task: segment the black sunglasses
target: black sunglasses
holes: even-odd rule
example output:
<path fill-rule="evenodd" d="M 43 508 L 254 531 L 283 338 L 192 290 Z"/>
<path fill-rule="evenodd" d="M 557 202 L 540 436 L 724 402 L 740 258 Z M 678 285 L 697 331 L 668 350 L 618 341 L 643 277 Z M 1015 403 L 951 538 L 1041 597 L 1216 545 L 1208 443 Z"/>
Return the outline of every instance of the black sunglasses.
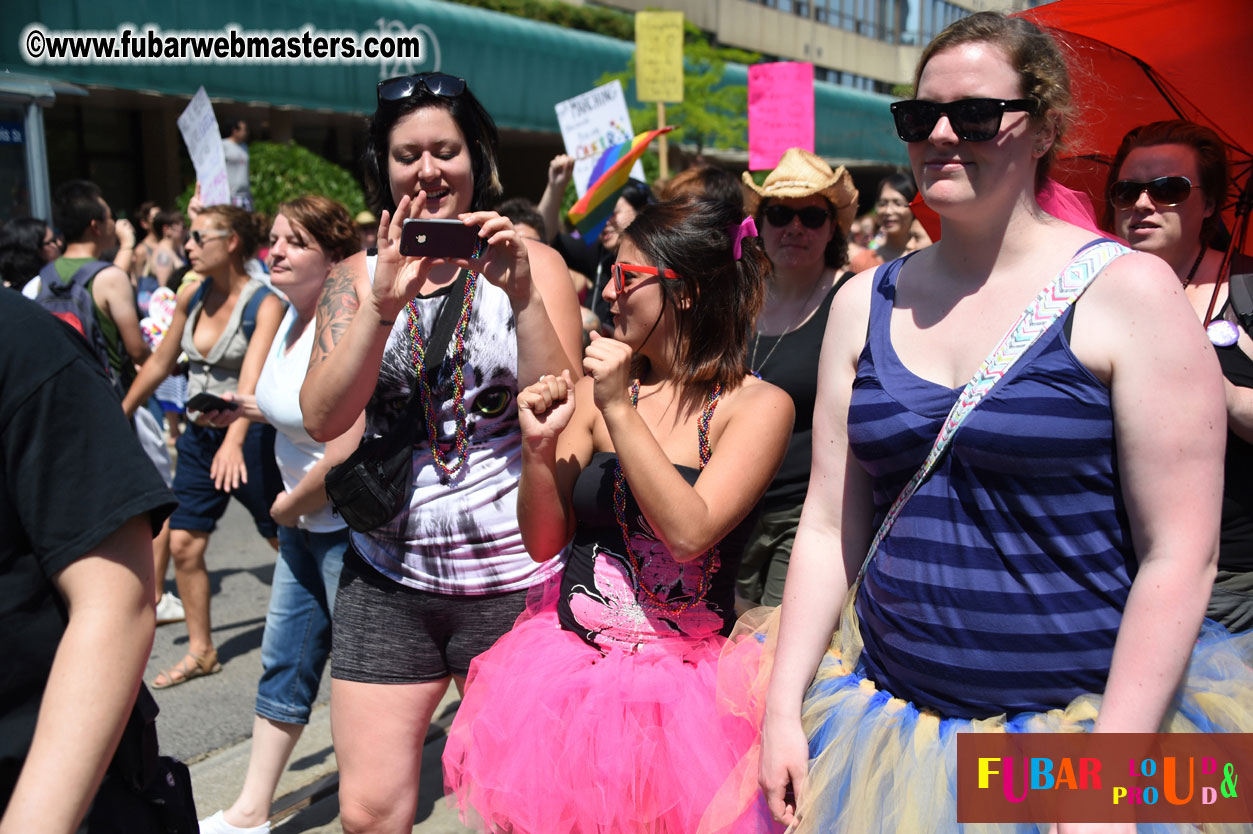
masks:
<path fill-rule="evenodd" d="M 954 132 L 961 140 L 977 142 L 992 140 L 999 132 L 1003 115 L 1006 111 L 1036 113 L 1037 103 L 1028 99 L 1006 100 L 983 98 L 968 98 L 944 103 L 915 99 L 895 102 L 890 105 L 899 137 L 906 142 L 923 142 L 931 135 L 941 115 L 946 115 Z"/>
<path fill-rule="evenodd" d="M 424 90 L 433 95 L 448 98 L 454 98 L 462 94 L 467 87 L 464 79 L 443 73 L 433 72 L 395 77 L 379 82 L 377 86 L 378 103 L 399 101 L 411 96 L 420 89 Z"/>
<path fill-rule="evenodd" d="M 1146 181 L 1119 180 L 1110 187 L 1109 198 L 1114 207 L 1120 210 L 1130 210 L 1139 199 L 1140 195 L 1146 191 L 1154 203 L 1165 206 L 1174 206 L 1183 203 L 1190 194 L 1193 185 L 1188 178 L 1181 176 L 1165 176 Z"/>
<path fill-rule="evenodd" d="M 820 229 L 830 218 L 830 212 L 819 207 L 811 206 L 798 209 L 779 204 L 771 204 L 766 207 L 763 213 L 766 220 L 770 225 L 781 228 L 789 225 L 794 217 L 799 216 L 802 225 L 810 229 Z"/>

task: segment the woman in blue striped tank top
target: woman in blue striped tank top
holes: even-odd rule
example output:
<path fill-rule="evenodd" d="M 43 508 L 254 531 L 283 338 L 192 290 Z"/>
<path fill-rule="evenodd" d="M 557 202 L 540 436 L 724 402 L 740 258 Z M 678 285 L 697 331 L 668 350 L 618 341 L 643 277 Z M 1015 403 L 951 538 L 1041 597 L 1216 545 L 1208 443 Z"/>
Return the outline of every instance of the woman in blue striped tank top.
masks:
<path fill-rule="evenodd" d="M 746 707 L 763 718 L 759 776 L 774 816 L 799 832 L 942 832 L 959 830 L 955 802 L 957 734 L 970 730 L 1136 732 L 1237 729 L 1208 718 L 1195 695 L 1253 729 L 1249 641 L 1235 681 L 1216 668 L 1236 647 L 1202 622 L 1215 570 L 1225 420 L 1219 366 L 1166 263 L 1118 248 L 1077 305 L 1052 322 L 962 423 L 951 444 L 903 507 L 854 586 L 876 530 L 925 458 L 966 382 L 1045 286 L 1093 243 L 1094 233 L 1044 213 L 1037 201 L 1071 106 L 1067 68 L 1054 41 L 1026 20 L 981 12 L 951 25 L 924 51 L 915 81 L 917 99 L 892 106 L 921 193 L 943 222 L 938 244 L 855 277 L 833 303 L 821 359 L 811 481 L 780 610 L 723 659 L 724 679 L 756 679 L 766 702 Z M 705 821 L 736 812 L 731 783 L 746 784 L 757 759 L 749 756 Z M 1055 826 L 1058 832 L 1135 832 L 1134 823 Z M 1048 823 L 988 828 L 996 831 L 1050 832 Z"/>

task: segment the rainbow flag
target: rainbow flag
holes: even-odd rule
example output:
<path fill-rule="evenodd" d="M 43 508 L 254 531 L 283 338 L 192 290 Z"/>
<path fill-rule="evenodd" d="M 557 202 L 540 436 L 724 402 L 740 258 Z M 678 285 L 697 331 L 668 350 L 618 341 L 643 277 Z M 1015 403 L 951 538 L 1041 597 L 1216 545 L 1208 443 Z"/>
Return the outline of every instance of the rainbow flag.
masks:
<path fill-rule="evenodd" d="M 569 219 L 584 237 L 594 239 L 593 230 L 597 233 L 613 209 L 619 194 L 628 182 L 630 169 L 654 138 L 673 129 L 670 125 L 640 135 L 628 142 L 611 147 L 603 153 L 593 170 L 589 188 L 568 213 Z"/>

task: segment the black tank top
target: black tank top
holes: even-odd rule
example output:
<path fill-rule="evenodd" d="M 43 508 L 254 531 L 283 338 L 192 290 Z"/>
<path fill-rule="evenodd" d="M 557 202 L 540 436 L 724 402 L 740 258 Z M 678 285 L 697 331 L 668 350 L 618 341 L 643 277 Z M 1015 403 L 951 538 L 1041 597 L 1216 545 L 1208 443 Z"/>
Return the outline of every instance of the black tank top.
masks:
<path fill-rule="evenodd" d="M 705 556 L 678 564 L 648 526 L 628 486 L 624 517 L 639 566 L 638 572 L 625 551 L 623 537 L 614 508 L 614 475 L 618 458 L 614 453 L 598 452 L 577 478 L 571 502 L 578 523 L 563 575 L 558 614 L 561 625 L 598 649 L 613 646 L 629 649 L 664 638 L 704 638 L 719 634 L 728 635 L 735 621 L 734 584 L 742 553 L 758 515 L 755 509 L 720 542 L 707 592 L 699 599 L 692 598 L 700 586 Z M 675 465 L 676 470 L 690 483 L 695 483 L 700 471 L 692 467 Z"/>
<path fill-rule="evenodd" d="M 1241 572 L 1253 571 L 1253 446 L 1228 430 L 1225 464 L 1225 477 L 1220 534 L 1219 570 Z M 1215 347 L 1224 377 L 1234 385 L 1244 388 L 1253 388 L 1253 361 L 1236 344 L 1229 347 Z"/>
<path fill-rule="evenodd" d="M 812 443 L 812 418 L 816 400 L 819 358 L 832 301 L 836 292 L 849 276 L 845 275 L 833 286 L 810 319 L 794 331 L 778 336 L 763 336 L 758 339 L 750 339 L 749 365 L 762 379 L 783 389 L 792 398 L 795 410 L 794 424 L 784 459 L 761 501 L 762 510 L 774 511 L 800 505 L 806 497 L 811 465 Z"/>

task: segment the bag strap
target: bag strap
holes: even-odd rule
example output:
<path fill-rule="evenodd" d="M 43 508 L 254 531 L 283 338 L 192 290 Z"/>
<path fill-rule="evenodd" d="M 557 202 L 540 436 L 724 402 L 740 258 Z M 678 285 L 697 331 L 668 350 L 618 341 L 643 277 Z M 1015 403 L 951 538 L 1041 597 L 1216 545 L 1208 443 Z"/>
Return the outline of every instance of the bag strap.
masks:
<path fill-rule="evenodd" d="M 433 388 L 437 382 L 439 373 L 451 339 L 453 330 L 460 316 L 460 306 L 456 301 L 464 295 L 468 276 L 465 270 L 461 268 L 455 281 L 450 286 L 425 346 L 423 360 L 429 386 Z M 415 380 L 405 412 L 412 417 L 420 411 L 420 387 Z"/>
<path fill-rule="evenodd" d="M 69 284 L 79 284 L 86 290 L 91 281 L 102 271 L 114 265 L 108 262 L 100 260 L 92 260 L 79 267 L 71 277 Z"/>
<path fill-rule="evenodd" d="M 1241 325 L 1249 335 L 1253 336 L 1253 260 L 1237 255 L 1232 259 L 1229 278 L 1229 296 L 1232 309 Z"/>
<path fill-rule="evenodd" d="M 68 292 L 75 285 L 81 286 L 85 289 L 98 273 L 113 264 L 99 260 L 89 260 L 76 269 L 68 281 L 63 281 L 55 266 L 55 261 L 45 264 L 39 272 L 40 282 L 40 294 L 54 294 L 60 292 Z"/>
<path fill-rule="evenodd" d="M 891 506 L 872 542 L 856 579 L 860 581 L 878 548 L 899 516 L 904 505 L 927 478 L 950 445 L 955 434 L 968 415 L 1007 373 L 1014 364 L 1082 294 L 1108 263 L 1131 250 L 1121 244 L 1106 241 L 1084 248 L 1033 301 L 985 360 L 963 390 L 945 420 L 928 456 Z"/>
<path fill-rule="evenodd" d="M 188 311 L 189 317 L 191 312 L 198 303 L 202 303 L 206 297 L 212 282 L 211 276 L 203 276 L 199 284 L 195 290 L 188 305 Z"/>

